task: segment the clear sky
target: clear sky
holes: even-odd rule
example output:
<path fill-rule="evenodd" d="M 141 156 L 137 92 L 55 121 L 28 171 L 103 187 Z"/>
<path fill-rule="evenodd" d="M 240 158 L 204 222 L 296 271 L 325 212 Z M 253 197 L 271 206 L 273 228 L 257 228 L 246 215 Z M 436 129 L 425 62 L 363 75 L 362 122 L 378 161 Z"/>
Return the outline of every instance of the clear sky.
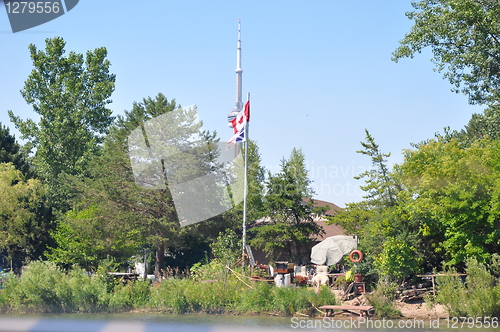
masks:
<path fill-rule="evenodd" d="M 287 158 L 294 147 L 302 148 L 316 193 L 315 197 L 342 206 L 346 203 L 360 200 L 362 193 L 353 177 L 371 166 L 369 158 L 356 153 L 365 137 L 366 127 L 384 152 L 391 152 L 390 164 L 402 162 L 402 150 L 410 148 L 410 144 L 431 138 L 446 126 L 460 130 L 474 113 L 481 112 L 483 108 L 469 105 L 465 96 L 450 92 L 451 85 L 433 70 L 430 51 L 394 64 L 390 56 L 413 23 L 404 16 L 411 9 L 410 0 L 365 0 L 351 1 L 329 0 L 255 0 L 249 1 L 159 0 L 139 1 L 105 0 L 81 0 L 73 10 L 50 22 L 23 32 L 12 34 L 3 4 L 0 4 L 0 121 L 19 137 L 7 114 L 8 109 L 23 118 L 37 118 L 19 93 L 32 68 L 27 45 L 33 43 L 39 48 L 44 48 L 46 38 L 60 36 L 64 38 L 67 50 L 82 53 L 101 46 L 107 47 L 112 72 L 118 77 L 111 107 L 115 115 L 131 108 L 133 102 L 161 93 L 183 105 L 196 104 L 205 129 L 216 130 L 221 139 L 230 139 L 232 132 L 227 125 L 227 116 L 234 106 L 237 35 L 237 21 L 241 18 L 243 85 L 243 96 L 251 92 L 252 110 L 250 137 L 258 142 L 264 166 L 272 172 L 278 171 L 281 158 Z"/>

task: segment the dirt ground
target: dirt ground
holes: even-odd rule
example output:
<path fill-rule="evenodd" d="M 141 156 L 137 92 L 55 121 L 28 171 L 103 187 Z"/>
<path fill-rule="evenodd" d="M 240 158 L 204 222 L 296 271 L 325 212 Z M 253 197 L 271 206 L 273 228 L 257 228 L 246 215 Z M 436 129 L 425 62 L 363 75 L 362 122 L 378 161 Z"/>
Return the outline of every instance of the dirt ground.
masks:
<path fill-rule="evenodd" d="M 422 319 L 426 320 L 429 319 L 444 318 L 448 317 L 447 311 L 442 304 L 438 304 L 431 308 L 423 301 L 412 303 L 407 303 L 396 301 L 395 303 L 396 307 L 401 313 L 404 318 L 413 319 Z M 345 305 L 369 305 L 368 301 L 364 295 L 361 295 L 351 300 L 342 302 Z M 342 292 L 333 290 L 337 298 L 340 298 Z"/>
<path fill-rule="evenodd" d="M 444 318 L 448 317 L 447 312 L 443 305 L 439 304 L 435 305 L 433 308 L 429 308 L 426 303 L 409 303 L 397 302 L 396 307 L 400 310 L 404 318 L 427 319 Z"/>

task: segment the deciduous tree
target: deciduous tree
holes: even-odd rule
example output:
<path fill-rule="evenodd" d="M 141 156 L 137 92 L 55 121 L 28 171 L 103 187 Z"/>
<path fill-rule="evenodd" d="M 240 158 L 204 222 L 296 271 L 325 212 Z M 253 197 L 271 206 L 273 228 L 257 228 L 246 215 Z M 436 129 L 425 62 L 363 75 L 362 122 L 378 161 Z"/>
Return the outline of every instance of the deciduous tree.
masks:
<path fill-rule="evenodd" d="M 430 48 L 433 53 L 432 61 L 436 64 L 436 71 L 444 71 L 444 75 L 454 87 L 453 91 L 465 93 L 472 104 L 500 103 L 500 3 L 495 0 L 422 0 L 411 3 L 415 10 L 406 14 L 408 18 L 414 21 L 414 25 L 401 41 L 399 46 L 393 54 L 393 59 L 397 61 L 402 58 L 408 57 L 412 58 L 416 53 L 421 53 L 425 48 Z"/>
<path fill-rule="evenodd" d="M 35 149 L 34 165 L 38 174 L 48 181 L 56 181 L 59 173 L 83 174 L 91 157 L 99 151 L 99 145 L 113 120 L 110 109 L 105 106 L 111 102 L 110 97 L 114 89 L 115 75 L 109 73 L 110 61 L 106 59 L 108 51 L 103 47 L 87 52 L 85 56 L 71 51 L 66 57 L 65 42 L 61 37 L 46 39 L 45 51 L 39 50 L 33 43 L 28 47 L 34 68 L 26 81 L 21 93 L 26 101 L 41 118 L 38 123 L 30 119 L 22 120 L 11 111 L 8 112 L 11 120 L 22 134 L 22 138 L 29 140 L 29 145 Z"/>
<path fill-rule="evenodd" d="M 490 261 L 491 255 L 500 249 L 500 182 L 499 163 L 500 149 L 498 141 L 478 140 L 467 148 L 463 149 L 455 139 L 447 143 L 434 140 L 416 150 L 406 151 L 404 163 L 400 167 L 401 176 L 406 189 L 404 193 L 405 206 L 404 211 L 410 218 L 420 220 L 420 231 L 422 236 L 432 240 L 427 243 L 448 265 L 462 265 L 467 258 L 473 257 L 481 261 Z"/>
<path fill-rule="evenodd" d="M 17 170 L 12 163 L 0 163 L 0 253 L 8 258 L 13 266 L 19 268 L 21 264 L 30 259 L 40 259 L 47 245 L 51 243 L 50 232 L 54 226 L 52 219 L 51 209 L 48 206 L 46 192 L 39 180 L 35 179 L 26 180 L 20 170 Z"/>

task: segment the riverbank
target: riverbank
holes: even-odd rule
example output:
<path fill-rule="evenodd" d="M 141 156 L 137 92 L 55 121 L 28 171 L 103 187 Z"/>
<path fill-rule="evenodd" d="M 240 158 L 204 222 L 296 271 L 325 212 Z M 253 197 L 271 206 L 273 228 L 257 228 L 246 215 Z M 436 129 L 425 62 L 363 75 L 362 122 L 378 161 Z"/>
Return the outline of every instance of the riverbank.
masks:
<path fill-rule="evenodd" d="M 437 296 L 432 297 L 434 308 L 422 303 L 410 304 L 400 303 L 396 284 L 378 284 L 373 291 L 346 302 L 341 301 L 342 295 L 324 285 L 318 293 L 314 288 L 305 286 L 279 287 L 251 279 L 247 281 L 234 275 L 226 274 L 224 268 L 218 268 L 219 276 L 211 272 L 212 279 L 189 276 L 181 278 L 171 277 L 154 284 L 147 282 L 117 280 L 107 274 L 97 274 L 90 276 L 81 269 L 62 270 L 51 262 L 32 262 L 20 278 L 12 276 L 5 281 L 4 290 L 0 292 L 0 313 L 9 314 L 23 313 L 32 314 L 87 313 L 99 314 L 118 313 L 141 310 L 145 313 L 188 314 L 197 313 L 233 315 L 270 315 L 286 317 L 320 317 L 324 315 L 318 308 L 324 305 L 371 305 L 375 307 L 375 317 L 390 319 L 404 318 L 411 319 L 427 319 L 452 317 L 499 317 L 500 285 L 492 286 L 495 277 L 482 269 L 469 269 L 466 284 L 454 275 L 440 278 Z M 451 311 L 446 311 L 443 305 Z"/>
<path fill-rule="evenodd" d="M 389 304 L 400 313 L 399 319 L 411 319 L 430 320 L 438 318 L 447 318 L 449 315 L 445 307 L 441 304 L 436 304 L 431 306 L 422 300 L 410 303 L 406 303 L 398 300 L 394 300 Z M 355 297 L 353 299 L 341 302 L 342 305 L 352 305 L 356 306 L 361 305 L 374 305 L 368 299 L 371 295 L 369 292 L 368 294 Z M 334 291 L 333 292 L 337 298 L 341 298 L 341 291 Z M 380 314 L 375 309 L 375 315 L 379 316 Z"/>
<path fill-rule="evenodd" d="M 396 308 L 400 311 L 403 317 L 407 319 L 415 319 L 432 320 L 438 318 L 446 318 L 450 316 L 444 306 L 440 304 L 436 304 L 431 309 L 425 302 L 417 303 L 406 303 L 397 301 L 395 304 Z"/>

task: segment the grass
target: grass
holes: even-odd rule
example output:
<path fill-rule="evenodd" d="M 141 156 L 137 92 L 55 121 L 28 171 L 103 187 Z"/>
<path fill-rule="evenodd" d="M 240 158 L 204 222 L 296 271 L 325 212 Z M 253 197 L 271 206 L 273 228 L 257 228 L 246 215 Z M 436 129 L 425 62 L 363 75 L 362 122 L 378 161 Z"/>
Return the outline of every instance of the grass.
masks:
<path fill-rule="evenodd" d="M 263 282 L 252 283 L 250 288 L 232 275 L 221 273 L 219 280 L 208 280 L 201 278 L 169 278 L 155 285 L 139 281 L 123 284 L 108 278 L 104 275 L 96 274 L 91 276 L 77 267 L 66 271 L 59 268 L 54 263 L 38 261 L 28 265 L 21 277 L 12 276 L 5 281 L 4 289 L 0 294 L 0 312 L 19 313 L 84 313 L 117 312 L 137 309 L 168 312 L 179 314 L 190 313 L 226 313 L 243 314 L 268 313 L 289 316 L 298 312 L 311 315 L 316 312 L 314 308 L 326 304 L 335 304 L 336 300 L 332 292 L 327 288 L 323 288 L 319 293 L 315 293 L 312 288 L 302 287 L 279 288 Z"/>
<path fill-rule="evenodd" d="M 397 284 L 385 282 L 380 281 L 377 285 L 376 289 L 369 295 L 367 297 L 369 302 L 374 308 L 375 313 L 377 317 L 382 318 L 387 318 L 391 319 L 400 318 L 402 315 L 400 311 L 396 307 L 394 303 L 395 297 L 396 299 Z"/>
<path fill-rule="evenodd" d="M 443 304 L 451 317 L 500 317 L 500 279 L 496 279 L 494 275 L 488 270 L 488 267 L 474 260 L 468 260 L 466 271 L 467 276 L 464 284 L 461 278 L 451 273 L 447 275 L 437 278 L 437 290 L 436 301 Z"/>

